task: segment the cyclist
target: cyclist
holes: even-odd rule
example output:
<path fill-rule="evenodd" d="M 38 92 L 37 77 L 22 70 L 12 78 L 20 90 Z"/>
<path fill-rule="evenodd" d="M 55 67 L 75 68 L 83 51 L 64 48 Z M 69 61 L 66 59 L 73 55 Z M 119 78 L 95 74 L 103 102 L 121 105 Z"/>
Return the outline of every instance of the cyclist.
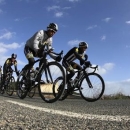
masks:
<path fill-rule="evenodd" d="M 79 45 L 79 47 L 74 47 L 67 52 L 67 53 L 63 58 L 62 65 L 67 69 L 65 70 L 69 71 L 69 74 L 67 76 L 67 83 L 70 83 L 71 81 L 71 79 L 74 75 L 75 74 L 74 69 L 82 70 L 80 69 L 82 69 L 81 65 L 85 64 L 88 68 L 91 64 L 90 61 L 87 61 L 88 57 L 87 53 L 86 55 L 85 52 L 88 47 L 88 44 L 85 42 L 80 42 Z M 80 65 L 73 61 L 77 59 L 78 59 L 80 61 Z M 80 72 L 78 73 L 76 78 L 78 78 L 78 77 L 80 74 Z"/>
<path fill-rule="evenodd" d="M 17 69 L 17 62 L 16 57 L 17 59 L 17 54 L 14 54 L 14 52 L 11 56 L 11 58 L 7 58 L 4 64 L 3 69 L 3 75 L 4 73 L 3 78 L 3 85 L 5 83 L 4 80 L 5 82 L 7 73 L 13 71 L 12 67 L 10 66 L 14 65 L 15 71 L 18 77 L 19 73 Z"/>
<path fill-rule="evenodd" d="M 53 58 L 55 60 L 60 61 L 61 59 L 61 57 L 57 55 L 57 54 L 53 52 L 52 43 L 52 38 L 54 34 L 58 31 L 58 25 L 55 23 L 51 23 L 47 26 L 47 30 L 41 30 L 35 33 L 31 38 L 27 40 L 25 45 L 24 52 L 25 55 L 28 61 L 28 63 L 29 64 L 25 65 L 24 69 L 27 70 L 27 69 L 29 70 L 33 67 L 35 59 L 33 58 L 36 57 L 43 57 L 45 53 L 44 51 L 45 49 L 50 52 L 49 54 L 51 58 Z"/>

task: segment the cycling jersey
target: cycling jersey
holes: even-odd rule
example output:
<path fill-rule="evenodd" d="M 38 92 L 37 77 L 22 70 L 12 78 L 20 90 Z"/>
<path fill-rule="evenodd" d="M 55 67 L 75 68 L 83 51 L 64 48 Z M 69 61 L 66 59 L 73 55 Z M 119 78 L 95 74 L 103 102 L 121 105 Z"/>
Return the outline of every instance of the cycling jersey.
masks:
<path fill-rule="evenodd" d="M 16 60 L 12 61 L 12 58 L 8 58 L 5 62 L 3 68 L 3 73 L 5 74 L 10 70 L 8 69 L 12 69 L 11 66 L 14 65 L 16 73 L 17 71 L 17 61 Z"/>
<path fill-rule="evenodd" d="M 17 65 L 17 61 L 15 59 L 12 63 L 12 59 L 10 58 L 9 58 L 5 61 L 4 66 L 6 63 L 6 65 L 11 67 L 12 65 L 16 66 Z"/>
<path fill-rule="evenodd" d="M 64 56 L 63 61 L 66 62 L 70 63 L 75 60 L 77 59 L 81 62 L 79 63 L 82 64 L 85 62 L 84 57 L 84 52 L 79 49 L 80 48 L 74 47 L 72 49 L 68 51 L 68 53 Z"/>
<path fill-rule="evenodd" d="M 41 30 L 37 32 L 28 40 L 27 41 L 25 45 L 25 49 L 24 52 L 27 58 L 28 58 L 28 54 L 30 55 L 31 54 L 31 56 L 29 56 L 30 59 L 30 57 L 33 58 L 33 55 L 35 56 L 37 51 L 38 51 L 38 49 L 42 48 L 42 50 L 46 49 L 47 51 L 51 49 L 52 49 L 52 37 L 48 37 L 47 33 L 45 32 L 47 31 Z M 54 59 L 58 56 L 53 53 L 49 53 L 49 56 Z M 30 52 L 34 53 L 32 55 Z M 27 47 L 29 48 L 26 48 Z"/>
<path fill-rule="evenodd" d="M 75 74 L 74 69 L 82 70 L 82 67 L 80 66 L 81 65 L 85 62 L 84 57 L 85 55 L 83 50 L 82 52 L 82 49 L 75 47 L 72 48 L 72 49 L 68 51 L 68 52 L 63 58 L 62 64 L 67 70 L 68 71 L 71 73 L 67 74 L 67 81 L 68 83 L 70 79 L 71 81 L 71 79 L 74 75 Z M 78 65 L 77 63 L 73 62 L 75 60 L 78 59 L 80 62 L 80 65 Z M 77 78 L 80 74 L 80 70 L 77 75 Z"/>
<path fill-rule="evenodd" d="M 52 36 L 50 39 L 48 36 L 46 32 L 47 31 L 41 30 L 37 32 L 28 40 L 27 41 L 25 46 L 27 46 L 34 51 L 37 52 L 37 50 L 44 46 L 45 48 L 45 45 L 47 50 L 48 50 L 52 48 Z"/>

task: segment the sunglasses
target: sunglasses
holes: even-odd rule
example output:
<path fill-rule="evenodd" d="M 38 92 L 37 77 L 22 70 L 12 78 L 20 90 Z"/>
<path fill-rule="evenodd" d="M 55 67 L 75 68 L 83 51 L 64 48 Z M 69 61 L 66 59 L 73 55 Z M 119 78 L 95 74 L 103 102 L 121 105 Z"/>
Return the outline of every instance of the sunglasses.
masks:
<path fill-rule="evenodd" d="M 82 47 L 83 49 L 87 49 L 87 47 Z"/>

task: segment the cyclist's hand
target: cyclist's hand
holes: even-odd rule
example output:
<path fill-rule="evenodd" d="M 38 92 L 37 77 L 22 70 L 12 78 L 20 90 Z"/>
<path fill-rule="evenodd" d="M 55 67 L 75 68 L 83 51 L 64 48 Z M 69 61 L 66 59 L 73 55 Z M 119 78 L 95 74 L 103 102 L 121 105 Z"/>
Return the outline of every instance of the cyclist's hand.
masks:
<path fill-rule="evenodd" d="M 51 48 L 50 47 L 49 52 L 52 52 L 54 49 L 55 48 Z"/>
<path fill-rule="evenodd" d="M 91 62 L 90 61 L 86 61 L 85 63 L 86 67 L 88 67 L 92 66 Z"/>
<path fill-rule="evenodd" d="M 57 56 L 56 59 L 56 61 L 60 62 L 62 58 L 61 56 Z"/>

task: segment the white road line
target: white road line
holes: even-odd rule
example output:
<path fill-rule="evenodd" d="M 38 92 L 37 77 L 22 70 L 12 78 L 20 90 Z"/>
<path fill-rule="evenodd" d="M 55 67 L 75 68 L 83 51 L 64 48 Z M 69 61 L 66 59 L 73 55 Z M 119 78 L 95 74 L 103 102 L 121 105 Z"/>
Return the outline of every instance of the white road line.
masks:
<path fill-rule="evenodd" d="M 119 122 L 123 120 L 123 121 L 130 120 L 130 116 L 117 116 L 103 115 L 99 115 L 87 114 L 77 113 L 65 111 L 56 110 L 47 108 L 39 107 L 35 106 L 22 103 L 14 101 L 8 100 L 6 100 L 7 102 L 19 105 L 20 106 L 21 106 L 32 109 L 37 109 L 37 110 L 53 114 L 57 114 L 65 116 L 78 118 L 85 119 L 89 119 L 93 120 L 92 119 L 96 120 L 109 121 L 114 121 Z"/>

